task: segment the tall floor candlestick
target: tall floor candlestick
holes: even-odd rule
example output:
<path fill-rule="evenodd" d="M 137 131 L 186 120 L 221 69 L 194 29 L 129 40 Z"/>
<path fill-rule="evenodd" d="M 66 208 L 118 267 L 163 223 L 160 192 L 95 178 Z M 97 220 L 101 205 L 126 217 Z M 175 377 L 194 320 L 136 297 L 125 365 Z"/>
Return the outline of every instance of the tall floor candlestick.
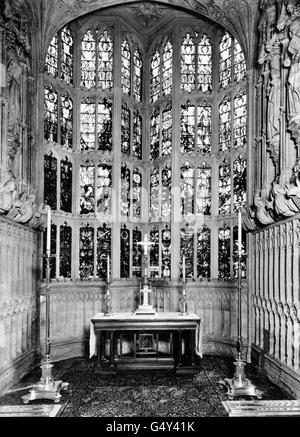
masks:
<path fill-rule="evenodd" d="M 186 275 L 185 259 L 185 255 L 183 255 L 182 267 L 183 281 L 185 281 Z"/>
<path fill-rule="evenodd" d="M 263 393 L 254 386 L 248 378 L 246 378 L 245 371 L 246 362 L 242 358 L 243 343 L 242 342 L 242 296 L 241 273 L 241 263 L 242 253 L 241 249 L 242 233 L 241 210 L 239 208 L 238 219 L 238 254 L 237 256 L 238 266 L 238 331 L 237 348 L 238 356 L 234 363 L 235 367 L 235 373 L 233 379 L 226 378 L 218 383 L 227 389 L 227 395 L 229 399 L 239 396 L 252 396 L 261 399 Z"/>

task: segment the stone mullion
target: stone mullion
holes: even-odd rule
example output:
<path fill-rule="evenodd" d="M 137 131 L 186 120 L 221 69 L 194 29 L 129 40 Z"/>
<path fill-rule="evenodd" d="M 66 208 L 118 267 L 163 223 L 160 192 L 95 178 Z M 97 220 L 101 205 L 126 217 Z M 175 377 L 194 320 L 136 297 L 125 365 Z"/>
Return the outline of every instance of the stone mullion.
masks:
<path fill-rule="evenodd" d="M 253 180 L 253 185 L 252 189 L 255 193 L 255 191 L 261 189 L 262 185 L 262 181 L 261 164 L 262 163 L 261 156 L 261 149 L 262 145 L 261 141 L 262 119 L 262 107 L 261 109 L 262 101 L 262 80 L 261 75 L 256 84 L 256 106 L 255 104 L 256 112 L 255 116 L 256 124 L 255 122 L 256 127 L 255 150 L 254 157 L 252 153 L 252 155 L 255 160 L 255 172 L 253 171 L 255 176 Z M 251 148 L 249 143 L 248 150 L 248 155 L 250 155 L 249 149 Z M 250 97 L 250 89 L 249 91 L 249 99 Z M 249 194 L 249 200 L 250 198 L 250 192 Z"/>
<path fill-rule="evenodd" d="M 115 27 L 114 50 L 113 58 L 114 66 L 114 82 L 113 105 L 113 143 L 112 166 L 112 223 L 112 240 L 114 243 L 112 246 L 112 279 L 120 278 L 120 198 L 121 165 L 121 107 L 122 103 L 121 86 L 121 69 L 119 60 L 121 59 L 121 33 L 120 22 L 117 22 Z"/>
<path fill-rule="evenodd" d="M 286 224 L 286 258 L 285 262 L 286 266 L 286 296 L 287 302 L 291 302 L 292 300 L 292 279 L 293 275 L 292 268 L 292 252 L 293 236 L 292 232 L 293 232 L 292 226 L 293 228 L 293 224 L 291 221 Z"/>
<path fill-rule="evenodd" d="M 181 119 L 181 88 L 180 84 L 181 80 L 181 62 L 180 39 L 179 34 L 174 31 L 173 36 L 173 80 L 172 103 L 173 124 L 172 135 L 172 159 L 171 163 L 172 169 L 172 204 L 171 227 L 171 246 L 172 250 L 171 263 L 171 280 L 179 280 L 180 276 L 180 225 L 182 218 L 181 219 L 180 196 L 180 163 Z"/>
<path fill-rule="evenodd" d="M 60 257 L 60 223 L 58 220 L 56 223 L 56 229 L 57 233 L 56 238 L 56 278 L 59 278 L 59 273 L 60 261 L 59 263 Z"/>
<path fill-rule="evenodd" d="M 0 183 L 3 178 L 2 172 L 6 166 L 7 140 L 8 114 L 8 104 L 5 92 L 7 86 L 6 71 L 6 49 L 5 51 L 6 43 L 6 33 L 4 28 L 0 24 L 0 61 L 1 65 L 0 72 Z"/>
<path fill-rule="evenodd" d="M 285 266 L 286 256 L 286 244 L 287 246 L 286 237 L 286 224 L 281 224 L 280 227 L 280 267 L 279 269 L 280 273 L 279 290 L 279 294 L 281 302 L 285 302 L 286 300 L 286 279 L 285 270 L 286 264 Z"/>
<path fill-rule="evenodd" d="M 264 319 L 264 313 L 262 304 L 262 300 L 264 295 L 264 249 L 265 233 L 263 232 L 261 233 L 260 234 L 259 249 L 259 253 L 260 267 L 259 265 L 260 273 L 259 295 L 260 301 L 260 329 L 259 344 L 260 348 L 263 348 L 263 341 Z"/>
<path fill-rule="evenodd" d="M 279 226 L 275 226 L 274 229 L 274 264 L 273 262 L 274 267 L 273 272 L 274 292 L 273 296 L 276 301 L 279 302 L 279 251 L 280 244 L 279 240 L 280 236 L 279 235 Z"/>
<path fill-rule="evenodd" d="M 293 236 L 294 234 L 293 243 L 293 259 L 292 263 L 293 283 L 292 292 L 293 298 L 293 302 L 295 302 L 300 301 L 300 290 L 298 285 L 299 283 L 299 254 L 300 256 L 299 246 L 300 242 L 299 237 L 300 223 L 299 219 L 293 221 Z"/>
<path fill-rule="evenodd" d="M 255 130 L 255 123 L 256 119 L 255 114 L 255 98 L 254 75 L 254 70 L 247 70 L 247 93 L 246 91 L 247 98 L 247 145 L 248 143 L 247 152 L 247 199 L 252 199 L 254 187 L 253 186 L 254 177 L 253 154 L 253 149 L 250 145 L 254 144 Z"/>
<path fill-rule="evenodd" d="M 266 105 L 267 97 L 267 90 L 266 92 L 268 82 L 267 78 L 268 74 L 268 72 L 264 72 L 262 78 L 263 76 L 262 93 L 262 113 L 264 116 L 262 123 L 262 129 L 261 152 L 261 171 L 262 179 L 261 190 L 266 189 L 269 182 L 268 177 L 267 159 L 266 144 L 266 117 L 267 109 Z"/>

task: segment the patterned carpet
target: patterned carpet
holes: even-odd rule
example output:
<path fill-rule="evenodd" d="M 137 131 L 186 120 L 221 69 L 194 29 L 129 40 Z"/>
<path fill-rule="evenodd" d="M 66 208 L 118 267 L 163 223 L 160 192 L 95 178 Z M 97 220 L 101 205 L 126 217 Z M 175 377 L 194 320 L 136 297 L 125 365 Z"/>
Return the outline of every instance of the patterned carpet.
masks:
<path fill-rule="evenodd" d="M 79 358 L 55 363 L 55 379 L 60 379 L 70 384 L 68 392 L 62 392 L 63 396 L 61 402 L 63 406 L 58 415 L 64 417 L 221 417 L 227 415 L 220 401 L 227 399 L 224 389 L 218 385 L 218 381 L 226 377 L 232 377 L 234 369 L 232 359 L 206 356 L 200 362 L 199 370 L 194 376 L 182 375 L 175 375 L 171 372 L 163 371 L 149 371 L 120 372 L 116 375 L 100 375 L 94 373 L 95 361 Z M 246 369 L 248 378 L 264 392 L 263 399 L 288 399 L 285 395 L 252 367 L 247 364 Z M 21 389 L 31 383 L 37 382 L 40 376 L 40 370 L 38 367 L 16 387 L 18 391 L 13 393 L 9 393 L 2 397 L 2 405 L 21 404 L 21 396 L 29 391 Z M 49 401 L 38 400 L 33 403 L 49 403 Z"/>

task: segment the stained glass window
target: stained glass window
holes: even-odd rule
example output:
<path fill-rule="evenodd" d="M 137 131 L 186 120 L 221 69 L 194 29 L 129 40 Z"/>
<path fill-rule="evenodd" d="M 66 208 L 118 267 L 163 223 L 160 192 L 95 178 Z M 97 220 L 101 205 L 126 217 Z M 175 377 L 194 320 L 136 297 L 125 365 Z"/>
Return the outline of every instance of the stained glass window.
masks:
<path fill-rule="evenodd" d="M 246 206 L 247 196 L 247 162 L 245 158 L 240 154 L 237 159 L 233 163 L 233 201 L 234 211 L 237 212 L 240 206 Z"/>
<path fill-rule="evenodd" d="M 68 148 L 72 148 L 73 140 L 73 103 L 71 98 L 66 94 L 61 96 L 61 134 L 60 132 L 61 138 L 61 145 Z"/>
<path fill-rule="evenodd" d="M 155 166 L 150 175 L 150 216 L 153 217 L 158 217 L 159 215 L 159 186 L 160 182 L 159 173 L 159 169 Z"/>
<path fill-rule="evenodd" d="M 226 214 L 230 214 L 231 210 L 231 165 L 228 160 L 224 160 L 222 164 L 219 168 L 219 214 L 225 215 Z"/>
<path fill-rule="evenodd" d="M 57 253 L 56 253 L 57 233 L 57 225 L 52 223 L 51 224 L 51 236 L 50 241 L 51 239 L 50 248 L 50 256 L 51 254 L 50 263 L 50 276 L 51 278 L 55 278 L 56 276 L 56 257 Z M 45 234 L 46 236 L 46 231 Z"/>
<path fill-rule="evenodd" d="M 162 258 L 161 264 L 162 266 L 162 277 L 166 278 L 170 278 L 171 272 L 171 230 L 169 225 L 167 224 L 162 230 Z"/>
<path fill-rule="evenodd" d="M 131 125 L 131 115 L 130 110 L 126 104 L 122 104 L 122 108 L 121 135 L 121 150 L 122 154 L 126 155 L 130 155 L 130 145 Z"/>
<path fill-rule="evenodd" d="M 98 49 L 98 88 L 101 88 L 103 90 L 110 90 L 113 85 L 113 44 L 112 39 L 108 31 L 104 31 L 102 35 L 99 36 Z"/>
<path fill-rule="evenodd" d="M 142 75 L 143 63 L 141 54 L 139 50 L 135 49 L 134 53 L 133 62 L 133 95 L 135 99 L 139 102 L 142 100 Z"/>
<path fill-rule="evenodd" d="M 153 161 L 154 160 L 158 158 L 160 153 L 160 114 L 158 110 L 155 110 L 152 116 L 151 115 L 150 136 L 150 157 Z"/>
<path fill-rule="evenodd" d="M 96 106 L 94 101 L 88 98 L 81 104 L 80 112 L 81 110 L 80 119 L 80 146 L 82 151 L 87 151 L 95 149 L 95 114 Z"/>
<path fill-rule="evenodd" d="M 207 35 L 204 34 L 201 39 L 198 45 L 198 90 L 203 92 L 212 91 L 212 45 L 210 40 Z"/>
<path fill-rule="evenodd" d="M 190 153 L 194 151 L 195 145 L 195 106 L 188 101 L 187 103 L 181 106 L 181 144 L 180 148 L 182 153 Z"/>
<path fill-rule="evenodd" d="M 88 30 L 84 36 L 82 40 L 81 49 L 81 87 L 89 89 L 95 87 L 96 83 L 96 42 L 93 34 L 91 30 Z"/>
<path fill-rule="evenodd" d="M 130 95 L 131 93 L 131 53 L 129 44 L 127 38 L 125 38 L 122 45 L 121 50 L 121 79 L 122 93 Z"/>
<path fill-rule="evenodd" d="M 203 162 L 201 166 L 198 167 L 197 172 L 197 195 L 196 199 L 197 207 L 197 214 L 206 215 L 211 215 L 211 169 L 207 163 Z"/>
<path fill-rule="evenodd" d="M 104 223 L 102 227 L 97 228 L 97 277 L 107 280 L 108 268 L 110 269 L 110 266 L 107 265 L 108 257 L 109 255 L 111 258 L 111 229 Z"/>
<path fill-rule="evenodd" d="M 226 32 L 223 36 L 221 40 L 220 47 L 220 84 L 222 88 L 225 88 L 231 84 L 232 78 L 232 74 L 231 70 L 232 66 L 232 49 L 233 41 L 231 36 Z"/>
<path fill-rule="evenodd" d="M 73 36 L 71 30 L 66 26 L 61 33 L 61 79 L 67 83 L 73 83 Z"/>
<path fill-rule="evenodd" d="M 133 231 L 133 241 L 132 262 L 132 276 L 137 277 L 141 277 L 142 251 L 142 247 L 138 243 L 142 241 L 142 235 L 141 231 L 137 228 L 136 227 Z"/>
<path fill-rule="evenodd" d="M 79 275 L 81 279 L 90 279 L 94 277 L 94 228 L 88 224 L 80 228 L 79 254 Z"/>
<path fill-rule="evenodd" d="M 130 212 L 130 170 L 124 162 L 121 167 L 121 203 L 120 207 L 122 216 L 129 216 Z"/>
<path fill-rule="evenodd" d="M 236 39 L 234 41 L 234 80 L 238 82 L 244 79 L 244 78 L 246 74 L 246 66 L 245 57 L 242 49 L 240 45 Z"/>
<path fill-rule="evenodd" d="M 88 161 L 80 165 L 80 214 L 85 214 L 94 213 L 94 195 L 95 173 L 95 169 L 94 164 Z"/>
<path fill-rule="evenodd" d="M 173 49 L 172 45 L 170 41 L 168 41 L 165 46 L 163 51 L 162 58 L 162 94 L 164 95 L 168 95 L 171 93 L 172 89 L 173 67 Z"/>
<path fill-rule="evenodd" d="M 133 172 L 132 192 L 133 212 L 133 217 L 136 218 L 140 218 L 141 214 L 141 210 L 142 182 L 142 175 L 139 169 L 135 169 Z"/>
<path fill-rule="evenodd" d="M 44 199 L 45 203 L 49 205 L 53 211 L 57 209 L 57 159 L 53 156 L 52 152 L 49 154 L 44 156 Z"/>
<path fill-rule="evenodd" d="M 186 225 L 186 227 L 181 229 L 180 250 L 180 260 L 181 272 L 180 277 L 183 278 L 183 256 L 185 256 L 185 278 L 194 278 L 194 233 L 192 229 L 189 229 Z"/>
<path fill-rule="evenodd" d="M 162 112 L 162 156 L 169 156 L 172 152 L 172 109 L 170 103 Z"/>
<path fill-rule="evenodd" d="M 231 275 L 230 268 L 230 261 L 231 257 L 230 250 L 230 227 L 225 224 L 219 230 L 218 234 L 219 246 L 218 269 L 219 273 L 218 275 L 219 279 L 229 279 Z"/>
<path fill-rule="evenodd" d="M 190 33 L 188 33 L 182 43 L 181 48 L 181 88 L 182 90 L 190 93 L 191 91 L 195 90 L 196 86 L 196 68 L 195 64 L 196 58 L 196 49 L 195 44 L 192 37 Z"/>
<path fill-rule="evenodd" d="M 106 99 L 102 99 L 104 100 L 98 104 L 98 120 L 97 127 L 98 131 L 97 138 L 98 150 L 104 151 L 112 151 L 112 103 Z"/>
<path fill-rule="evenodd" d="M 238 258 L 237 260 L 238 252 L 238 227 L 234 225 L 233 232 L 233 250 L 234 256 L 233 269 L 234 277 L 238 279 Z M 242 230 L 242 238 L 241 255 L 245 255 L 247 251 L 246 247 L 247 247 L 246 239 L 247 241 L 246 233 L 243 228 Z M 247 274 L 247 266 L 245 257 L 241 256 L 241 276 L 242 278 L 246 278 Z"/>
<path fill-rule="evenodd" d="M 47 51 L 45 63 L 45 72 L 53 76 L 53 77 L 57 77 L 58 75 L 58 35 L 56 34 L 51 41 Z"/>
<path fill-rule="evenodd" d="M 150 277 L 154 278 L 160 276 L 160 271 L 159 264 L 160 266 L 159 257 L 159 230 L 157 226 L 155 226 L 151 228 L 150 233 L 150 241 L 155 244 L 150 247 Z"/>
<path fill-rule="evenodd" d="M 130 230 L 128 230 L 125 224 L 121 229 L 120 234 L 121 253 L 120 262 L 120 267 L 121 277 L 124 278 L 128 278 L 130 275 Z"/>
<path fill-rule="evenodd" d="M 197 147 L 200 152 L 204 154 L 211 152 L 211 124 L 212 112 L 211 105 L 204 104 L 197 107 Z"/>
<path fill-rule="evenodd" d="M 150 93 L 151 103 L 153 103 L 158 100 L 158 99 L 160 95 L 160 76 L 161 62 L 161 58 L 160 54 L 157 50 L 152 57 L 151 62 L 151 74 L 150 89 Z"/>
<path fill-rule="evenodd" d="M 204 225 L 199 230 L 197 233 L 197 278 L 210 278 L 210 259 L 211 245 L 210 240 L 211 236 L 210 229 Z"/>
<path fill-rule="evenodd" d="M 60 246 L 59 269 L 59 276 L 65 278 L 71 278 L 71 270 L 72 248 L 72 228 L 65 222 L 60 228 Z"/>
<path fill-rule="evenodd" d="M 181 209 L 182 215 L 194 214 L 194 169 L 187 160 L 186 163 L 181 168 Z"/>
<path fill-rule="evenodd" d="M 44 139 L 53 142 L 57 142 L 58 124 L 58 93 L 54 90 L 52 86 L 45 86 L 44 113 Z"/>
<path fill-rule="evenodd" d="M 171 187 L 172 189 L 171 167 L 170 165 L 166 165 L 162 170 L 161 192 L 161 215 L 162 217 L 166 217 L 170 216 L 171 212 Z"/>
<path fill-rule="evenodd" d="M 142 117 L 138 111 L 134 111 L 133 116 L 133 148 L 132 153 L 133 157 L 141 160 L 142 158 Z"/>
<path fill-rule="evenodd" d="M 231 118 L 231 102 L 229 98 L 225 98 L 221 103 L 219 107 L 219 151 L 225 151 L 230 150 L 231 146 L 232 125 Z"/>
<path fill-rule="evenodd" d="M 235 96 L 234 101 L 234 110 L 233 133 L 233 143 L 234 147 L 241 147 L 245 145 L 247 141 L 247 100 L 246 91 L 242 90 Z"/>
<path fill-rule="evenodd" d="M 107 164 L 105 161 L 97 166 L 97 196 L 96 200 L 97 204 L 97 213 L 107 216 L 111 215 L 111 204 L 112 198 L 111 200 L 112 174 L 112 169 L 111 164 Z"/>
<path fill-rule="evenodd" d="M 69 213 L 73 212 L 72 211 L 72 164 L 68 159 L 66 156 L 65 160 L 61 161 L 61 170 L 60 193 L 60 210 Z"/>

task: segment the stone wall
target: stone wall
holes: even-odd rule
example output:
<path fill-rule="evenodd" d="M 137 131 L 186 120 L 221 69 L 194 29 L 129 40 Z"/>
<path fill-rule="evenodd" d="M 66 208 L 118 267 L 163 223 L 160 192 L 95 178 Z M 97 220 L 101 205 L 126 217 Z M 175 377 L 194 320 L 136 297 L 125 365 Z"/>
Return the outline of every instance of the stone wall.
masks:
<path fill-rule="evenodd" d="M 36 254 L 37 241 L 36 232 L 0 217 L 0 294 L 0 392 L 26 373 L 31 369 L 35 359 L 37 340 L 37 309 L 36 292 L 37 288 L 36 279 L 37 252 Z"/>

